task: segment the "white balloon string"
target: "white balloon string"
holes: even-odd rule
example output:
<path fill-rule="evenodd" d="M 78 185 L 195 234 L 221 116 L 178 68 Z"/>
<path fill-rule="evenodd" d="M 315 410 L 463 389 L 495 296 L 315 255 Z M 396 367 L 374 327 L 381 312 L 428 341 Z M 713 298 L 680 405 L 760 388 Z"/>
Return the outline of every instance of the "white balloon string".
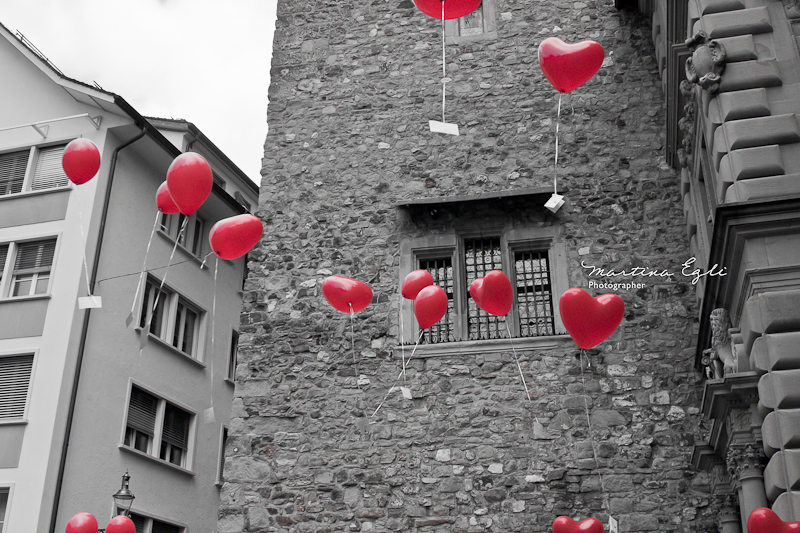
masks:
<path fill-rule="evenodd" d="M 87 292 L 89 297 L 92 297 L 91 290 L 86 253 L 87 240 L 84 233 L 82 211 L 80 203 L 80 196 L 78 192 L 81 187 L 77 187 L 75 191 L 76 202 L 78 206 L 79 225 L 82 242 L 83 262 L 87 287 Z"/>
<path fill-rule="evenodd" d="M 132 319 L 136 306 L 139 294 L 144 280 L 148 256 L 161 213 L 161 212 L 157 210 L 154 223 L 147 245 L 142 267 L 133 300 L 129 318 Z"/>
<path fill-rule="evenodd" d="M 211 329 L 210 362 L 209 361 L 210 370 L 210 384 L 209 388 L 210 392 L 210 406 L 213 410 L 214 400 L 214 396 L 213 392 L 214 386 L 214 356 L 215 324 L 216 302 L 217 289 L 218 267 L 219 258 L 216 258 L 215 265 L 213 291 L 212 306 Z"/>
<path fill-rule="evenodd" d="M 210 252 L 203 257 L 203 259 L 199 268 L 201 269 L 204 268 L 205 265 L 209 256 L 213 254 L 214 254 L 213 250 L 212 252 Z"/>
<path fill-rule="evenodd" d="M 371 417 L 373 419 L 383 405 L 390 394 L 395 388 L 400 379 L 404 375 L 406 366 L 410 363 L 414 356 L 417 348 L 424 333 L 424 330 L 421 330 L 418 338 L 411 355 L 408 360 L 404 361 L 402 369 L 400 373 L 392 385 L 387 392 L 383 399 L 380 403 Z"/>
<path fill-rule="evenodd" d="M 599 470 L 599 463 L 596 448 L 593 428 L 591 422 L 590 412 L 588 404 L 588 396 L 585 383 L 583 359 L 585 350 L 581 349 L 580 355 L 581 378 L 584 395 L 584 402 L 591 445 L 596 468 L 598 473 L 603 499 L 607 509 L 609 508 L 608 495 L 605 490 L 602 473 Z M 591 369 L 591 364 L 587 355 L 587 368 Z"/>
<path fill-rule="evenodd" d="M 532 401 L 531 395 L 527 386 L 521 366 L 515 348 L 512 335 L 510 329 L 508 321 L 508 317 L 506 314 L 505 318 L 505 322 L 512 350 L 513 355 L 518 368 L 519 374 L 528 400 Z M 536 422 L 539 423 L 538 417 L 534 415 Z"/>
<path fill-rule="evenodd" d="M 447 80 L 446 73 L 446 69 L 445 32 L 445 0 L 442 0 L 442 65 L 443 69 L 442 82 L 443 91 L 442 98 L 442 122 L 445 123 L 445 104 L 446 86 Z"/>
<path fill-rule="evenodd" d="M 158 290 L 155 296 L 152 311 L 148 316 L 144 332 L 145 335 L 147 335 L 151 326 L 152 318 L 156 311 L 162 291 L 166 281 L 168 272 L 173 260 L 178 244 L 181 239 L 189 219 L 187 215 L 184 219 L 177 236 L 165 271 Z"/>
<path fill-rule="evenodd" d="M 400 333 L 401 344 L 400 345 L 401 353 L 403 368 L 403 379 L 404 385 L 406 381 L 405 368 L 404 345 L 402 342 L 404 338 L 404 332 L 403 309 L 403 300 L 404 298 L 401 294 L 400 300 L 399 311 Z"/>
<path fill-rule="evenodd" d="M 559 92 L 558 106 L 557 111 L 556 133 L 555 136 L 555 151 L 554 174 L 554 194 L 557 194 L 557 184 L 558 166 L 559 144 L 559 130 L 561 111 L 561 106 L 563 93 Z"/>
<path fill-rule="evenodd" d="M 351 302 L 348 302 L 350 307 L 350 316 L 351 338 L 351 350 L 353 359 L 356 378 L 356 384 L 358 389 L 360 389 L 359 381 L 360 377 L 360 374 L 355 352 L 354 339 L 354 312 L 353 307 Z"/>

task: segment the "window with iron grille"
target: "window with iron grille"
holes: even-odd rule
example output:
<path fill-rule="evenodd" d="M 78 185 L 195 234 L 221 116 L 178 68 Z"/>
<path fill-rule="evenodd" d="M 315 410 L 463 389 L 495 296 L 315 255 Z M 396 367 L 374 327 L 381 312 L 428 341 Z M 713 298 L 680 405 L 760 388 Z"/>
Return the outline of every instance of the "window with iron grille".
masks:
<path fill-rule="evenodd" d="M 126 422 L 126 429 L 123 444 L 128 447 L 184 468 L 187 468 L 190 446 L 191 427 L 194 415 L 172 403 L 134 385 L 132 386 Z"/>
<path fill-rule="evenodd" d="M 62 157 L 66 144 L 61 144 L 56 146 L 38 147 L 0 154 L 0 196 L 10 195 L 30 191 L 36 191 L 64 187 L 68 186 L 69 181 L 62 168 Z"/>
<path fill-rule="evenodd" d="M 200 345 L 202 337 L 202 328 L 204 312 L 176 292 L 161 286 L 160 280 L 150 277 L 146 282 L 140 317 L 140 327 L 145 329 L 149 321 L 148 332 L 180 351 L 198 360 L 201 354 Z"/>
<path fill-rule="evenodd" d="M 519 337 L 551 336 L 563 331 L 557 311 L 557 298 L 566 288 L 566 256 L 563 244 L 553 242 L 552 231 L 529 230 L 477 237 L 456 235 L 433 238 L 421 238 L 405 243 L 401 268 L 401 280 L 410 270 L 421 269 L 430 271 L 435 284 L 443 288 L 448 297 L 448 309 L 443 319 L 422 333 L 421 343 L 434 344 L 458 341 L 477 341 Z M 475 279 L 484 277 L 493 270 L 502 270 L 512 282 L 514 301 L 508 317 L 495 316 L 480 309 L 469 293 L 469 287 Z M 404 323 L 403 342 L 414 343 L 419 334 L 416 329 L 404 325 L 410 323 L 416 326 L 412 303 L 406 301 L 403 315 Z M 543 232 L 545 237 L 536 237 Z"/>
<path fill-rule="evenodd" d="M 0 356 L 0 421 L 23 420 L 25 416 L 34 359 L 33 353 L 20 355 Z"/>

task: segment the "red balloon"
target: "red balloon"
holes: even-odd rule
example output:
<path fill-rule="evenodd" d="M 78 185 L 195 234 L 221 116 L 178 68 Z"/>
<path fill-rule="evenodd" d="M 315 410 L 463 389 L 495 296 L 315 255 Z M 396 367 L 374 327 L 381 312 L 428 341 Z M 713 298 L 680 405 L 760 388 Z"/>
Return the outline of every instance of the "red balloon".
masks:
<path fill-rule="evenodd" d="M 101 157 L 98 148 L 91 140 L 83 138 L 79 138 L 70 142 L 65 149 L 62 158 L 62 166 L 65 173 L 72 182 L 78 185 L 82 184 L 88 181 L 96 175 L 99 169 L 101 162 Z"/>
<path fill-rule="evenodd" d="M 484 277 L 481 282 L 477 283 L 477 279 L 470 285 L 470 293 L 478 306 L 486 312 L 496 316 L 505 316 L 510 312 L 513 302 L 513 291 L 511 283 L 509 279 L 505 273 L 499 270 L 493 270 Z"/>
<path fill-rule="evenodd" d="M 169 191 L 167 182 L 165 181 L 158 188 L 156 196 L 156 205 L 160 211 L 166 214 L 176 214 L 180 212 L 180 210 L 174 201 Z"/>
<path fill-rule="evenodd" d="M 367 284 L 360 281 L 349 278 L 338 276 L 332 276 L 325 279 L 322 284 L 322 293 L 326 300 L 336 309 L 346 313 L 357 312 L 364 309 L 371 303 L 373 295 L 372 290 Z"/>
<path fill-rule="evenodd" d="M 467 15 L 475 11 L 480 5 L 482 0 L 443 0 L 414 0 L 415 5 L 425 14 L 438 20 L 442 20 L 442 5 L 444 2 L 444 18 L 449 20 L 459 18 Z"/>
<path fill-rule="evenodd" d="M 562 294 L 559 305 L 561 318 L 568 332 L 578 346 L 584 349 L 589 349 L 599 344 L 613 334 L 621 322 L 625 311 L 624 301 L 617 294 L 605 294 L 594 298 L 581 288 L 570 288 Z"/>
<path fill-rule="evenodd" d="M 171 196 L 181 212 L 186 215 L 192 215 L 205 201 L 213 188 L 213 176 L 212 171 L 206 160 L 199 154 L 192 152 L 186 152 L 175 158 L 168 169 L 166 178 Z"/>
<path fill-rule="evenodd" d="M 229 260 L 236 259 L 245 255 L 258 243 L 263 234 L 263 226 L 260 219 L 250 214 L 243 214 L 221 220 L 213 225 L 209 234 L 209 241 L 212 249 L 218 257 Z"/>
<path fill-rule="evenodd" d="M 747 522 L 747 529 L 748 533 L 796 533 L 800 532 L 800 522 L 783 522 L 779 516 L 773 511 L 767 508 L 757 508 L 750 513 Z"/>
<path fill-rule="evenodd" d="M 554 533 L 603 533 L 603 524 L 597 518 L 589 518 L 580 522 L 576 522 L 570 518 L 565 516 L 560 516 L 554 520 L 552 528 Z"/>
<path fill-rule="evenodd" d="M 112 518 L 105 529 L 105 533 L 136 533 L 136 529 L 134 523 L 128 516 L 119 515 Z"/>
<path fill-rule="evenodd" d="M 65 533 L 98 533 L 98 525 L 97 521 L 93 515 L 87 512 L 80 512 L 71 517 L 66 526 Z"/>
<path fill-rule="evenodd" d="M 416 270 L 409 273 L 405 278 L 402 284 L 401 292 L 403 297 L 407 299 L 414 300 L 420 291 L 425 287 L 432 285 L 434 283 L 432 275 L 428 270 Z"/>
<path fill-rule="evenodd" d="M 414 302 L 414 313 L 421 329 L 427 329 L 441 320 L 447 311 L 448 305 L 448 299 L 444 290 L 440 286 L 431 285 L 420 290 Z"/>
<path fill-rule="evenodd" d="M 540 67 L 547 78 L 556 89 L 561 92 L 570 92 L 585 83 L 595 75 L 602 65 L 604 58 L 604 50 L 598 42 L 588 40 L 573 44 L 568 44 L 555 37 L 549 37 L 540 44 L 538 52 Z"/>

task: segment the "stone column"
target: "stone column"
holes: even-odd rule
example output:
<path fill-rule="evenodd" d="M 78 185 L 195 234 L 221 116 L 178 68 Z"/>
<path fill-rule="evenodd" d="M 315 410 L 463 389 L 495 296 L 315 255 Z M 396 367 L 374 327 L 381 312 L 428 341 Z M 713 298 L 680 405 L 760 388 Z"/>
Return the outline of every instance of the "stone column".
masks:
<path fill-rule="evenodd" d="M 742 533 L 742 525 L 734 496 L 730 494 L 720 497 L 719 524 L 721 533 Z"/>
<path fill-rule="evenodd" d="M 769 507 L 766 496 L 763 474 L 763 468 L 765 457 L 762 449 L 754 444 L 749 444 L 742 447 L 733 447 L 729 448 L 726 459 L 729 471 L 736 485 L 739 501 L 741 524 L 741 531 L 747 531 L 746 525 L 747 519 L 752 511 L 761 507 Z"/>

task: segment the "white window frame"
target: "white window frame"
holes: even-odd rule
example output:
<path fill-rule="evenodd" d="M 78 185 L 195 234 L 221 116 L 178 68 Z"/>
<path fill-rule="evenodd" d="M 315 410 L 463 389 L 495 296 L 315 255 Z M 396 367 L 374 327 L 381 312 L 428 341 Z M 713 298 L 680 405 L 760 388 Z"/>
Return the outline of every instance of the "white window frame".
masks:
<path fill-rule="evenodd" d="M 68 141 L 58 141 L 60 142 L 46 144 L 34 145 L 29 148 L 21 148 L 3 151 L 0 156 L 13 153 L 20 153 L 28 151 L 28 158 L 26 167 L 20 192 L 7 194 L 0 194 L 0 199 L 9 197 L 13 197 L 30 193 L 36 193 L 44 191 L 59 190 L 72 188 L 72 185 L 68 178 L 64 175 L 65 182 L 61 185 L 54 187 L 43 188 L 34 190 L 31 188 L 40 154 L 43 150 L 54 147 L 66 147 Z"/>
<path fill-rule="evenodd" d="M 48 235 L 24 240 L 0 242 L 0 246 L 9 245 L 6 253 L 4 267 L 0 273 L 0 299 L 16 299 L 46 297 L 50 295 L 52 289 L 53 275 L 56 269 L 57 259 L 59 254 L 60 240 L 58 235 Z M 46 241 L 55 240 L 55 247 L 53 260 L 47 273 L 49 277 L 47 287 L 45 293 L 36 293 L 16 296 L 12 296 L 15 278 L 14 272 L 17 255 L 20 246 L 28 243 Z M 32 281 L 31 289 L 35 291 L 36 283 L 43 272 L 36 272 Z"/>
<path fill-rule="evenodd" d="M 162 282 L 153 276 L 148 276 L 144 285 L 139 312 L 139 323 L 138 328 L 142 334 L 151 335 L 179 353 L 199 362 L 203 361 L 206 332 L 206 326 L 207 314 L 205 310 L 178 292 L 166 285 L 162 287 L 157 310 L 161 309 L 163 315 L 160 322 L 160 331 L 153 332 L 144 330 L 147 320 L 153 313 L 154 295 L 158 293 Z M 185 324 L 184 320 L 186 315 L 180 312 L 182 308 L 186 308 L 196 313 L 197 317 L 195 324 L 192 345 L 192 350 L 188 352 L 181 349 Z M 177 328 L 179 335 L 178 346 L 173 343 Z M 151 329 L 153 324 L 151 318 Z"/>
<path fill-rule="evenodd" d="M 7 527 L 10 515 L 11 505 L 14 493 L 14 483 L 8 484 L 0 484 L 0 493 L 6 492 L 6 505 L 5 512 L 0 518 L 0 533 L 6 533 L 9 531 Z"/>
<path fill-rule="evenodd" d="M 215 484 L 219 486 L 223 485 L 224 481 L 223 475 L 224 471 L 225 451 L 227 440 L 229 438 L 228 427 L 221 423 L 220 429 L 218 462 L 215 483 Z"/>
<path fill-rule="evenodd" d="M 31 356 L 32 358 L 31 370 L 27 386 L 25 404 L 23 411 L 22 416 L 17 418 L 0 419 L 0 425 L 26 423 L 28 419 L 28 412 L 31 400 L 32 392 L 32 387 L 35 376 L 38 359 L 38 350 L 22 350 L 20 351 L 8 352 L 0 353 L 0 359 L 8 357 L 25 356 Z"/>
<path fill-rule="evenodd" d="M 183 404 L 156 392 L 151 389 L 131 380 L 129 385 L 122 428 L 120 447 L 124 448 L 153 459 L 160 463 L 186 470 L 191 472 L 194 459 L 196 426 L 197 426 L 197 413 L 190 408 Z M 132 392 L 133 386 L 151 395 L 157 399 L 156 414 L 154 424 L 154 434 L 148 444 L 148 451 L 146 452 L 137 449 L 132 445 L 125 444 L 125 438 L 127 431 Z M 160 459 L 161 445 L 164 429 L 165 415 L 167 403 L 188 413 L 190 417 L 187 439 L 187 450 L 183 457 L 182 464 L 178 465 L 168 460 Z"/>
<path fill-rule="evenodd" d="M 463 17 L 456 19 L 450 19 L 445 21 L 445 28 L 446 42 L 449 44 L 457 44 L 473 42 L 484 40 L 496 40 L 498 36 L 496 18 L 496 0 L 482 0 L 481 4 L 477 9 L 482 10 L 483 16 L 483 32 L 479 34 L 465 35 L 461 35 L 461 26 Z"/>
<path fill-rule="evenodd" d="M 566 245 L 560 241 L 558 227 L 503 230 L 499 227 L 492 231 L 487 228 L 483 236 L 500 236 L 503 264 L 503 270 L 511 280 L 514 293 L 514 303 L 508 317 L 513 337 L 520 340 L 550 338 L 566 334 L 558 308 L 560 295 L 569 288 L 567 273 Z M 453 266 L 453 322 L 455 326 L 455 341 L 437 343 L 425 346 L 426 350 L 435 350 L 463 342 L 484 343 L 492 341 L 468 339 L 468 321 L 466 315 L 468 294 L 463 263 L 464 252 L 463 245 L 464 240 L 478 236 L 468 231 L 450 233 L 404 240 L 401 244 L 400 273 L 399 280 L 403 280 L 408 273 L 418 269 L 420 259 L 449 256 Z M 551 278 L 551 291 L 554 331 L 553 335 L 519 337 L 519 305 L 517 293 L 516 273 L 514 269 L 514 252 L 524 250 L 547 250 L 549 270 Z M 419 336 L 419 329 L 413 313 L 413 301 L 402 299 L 401 310 L 403 323 L 401 341 L 405 344 L 414 344 Z"/>
<path fill-rule="evenodd" d="M 185 251 L 198 258 L 202 258 L 207 247 L 206 243 L 208 234 L 207 221 L 197 213 L 190 215 L 183 234 L 178 242 L 179 246 Z M 177 239 L 181 225 L 186 216 L 180 213 L 168 215 L 162 213 L 159 222 L 158 231 L 163 235 L 173 242 Z"/>

